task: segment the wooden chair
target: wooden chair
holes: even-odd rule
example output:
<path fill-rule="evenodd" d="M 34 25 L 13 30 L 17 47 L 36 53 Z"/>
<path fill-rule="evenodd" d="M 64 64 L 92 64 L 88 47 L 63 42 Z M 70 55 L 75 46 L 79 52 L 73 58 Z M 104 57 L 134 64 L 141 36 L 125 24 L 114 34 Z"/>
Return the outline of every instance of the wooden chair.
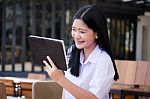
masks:
<path fill-rule="evenodd" d="M 32 99 L 32 84 L 34 83 L 28 82 L 20 82 L 21 90 L 21 95 L 24 96 L 28 99 Z"/>
<path fill-rule="evenodd" d="M 112 94 L 111 94 L 113 99 L 115 98 L 116 99 L 120 99 L 118 98 L 122 99 L 122 95 L 120 95 L 120 94 L 124 88 L 130 88 L 134 86 L 135 74 L 136 76 L 137 63 L 136 61 L 120 60 L 115 60 L 116 65 L 119 75 L 119 80 L 115 81 L 113 88 L 112 88 L 110 93 L 114 93 Z M 127 95 L 126 97 L 129 99 L 133 99 L 133 96 Z M 117 94 L 114 94 L 115 93 Z"/>
<path fill-rule="evenodd" d="M 119 74 L 120 79 L 117 81 L 115 81 L 115 83 L 110 92 L 111 94 L 112 92 L 112 97 L 114 98 L 114 93 L 115 95 L 115 96 L 119 94 L 119 98 L 117 96 L 117 98 L 115 97 L 116 99 L 126 99 L 124 98 L 131 99 L 138 98 L 139 96 L 150 97 L 150 89 L 146 89 L 150 87 L 146 87 L 149 86 L 150 86 L 150 62 L 144 61 L 137 61 L 121 60 L 115 60 Z M 128 96 L 130 97 L 127 97 Z"/>
<path fill-rule="evenodd" d="M 32 92 L 32 99 L 61 99 L 62 97 L 62 92 L 63 88 L 55 82 L 53 81 L 45 81 L 41 82 L 35 82 L 32 87 L 33 91 Z"/>
<path fill-rule="evenodd" d="M 5 79 L 0 79 L 0 81 L 4 83 L 6 88 L 6 95 L 9 96 L 14 96 L 14 81 L 13 80 Z"/>
<path fill-rule="evenodd" d="M 6 99 L 7 95 L 6 97 L 6 88 L 4 83 L 2 82 L 0 82 L 0 99 Z"/>
<path fill-rule="evenodd" d="M 45 80 L 46 79 L 46 75 L 44 74 L 33 73 L 29 73 L 27 78 L 30 79 Z"/>
<path fill-rule="evenodd" d="M 115 84 L 128 85 L 134 85 L 135 78 L 137 66 L 137 62 L 135 61 L 120 60 L 115 60 L 117 69 L 118 69 L 119 76 L 119 80 L 116 81 Z"/>

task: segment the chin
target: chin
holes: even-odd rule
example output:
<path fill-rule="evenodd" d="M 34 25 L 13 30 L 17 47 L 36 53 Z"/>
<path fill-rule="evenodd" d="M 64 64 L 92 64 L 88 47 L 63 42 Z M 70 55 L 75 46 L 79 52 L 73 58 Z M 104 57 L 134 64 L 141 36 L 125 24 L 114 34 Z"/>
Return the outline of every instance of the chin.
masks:
<path fill-rule="evenodd" d="M 85 47 L 78 45 L 75 46 L 79 49 L 83 49 Z"/>

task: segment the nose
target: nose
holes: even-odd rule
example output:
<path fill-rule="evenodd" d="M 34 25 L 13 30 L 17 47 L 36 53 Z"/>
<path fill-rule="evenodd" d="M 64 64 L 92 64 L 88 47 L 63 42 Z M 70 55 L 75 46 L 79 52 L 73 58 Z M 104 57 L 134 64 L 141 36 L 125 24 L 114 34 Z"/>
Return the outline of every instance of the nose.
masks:
<path fill-rule="evenodd" d="M 77 39 L 81 38 L 80 34 L 78 32 L 74 32 L 73 34 L 73 38 Z"/>

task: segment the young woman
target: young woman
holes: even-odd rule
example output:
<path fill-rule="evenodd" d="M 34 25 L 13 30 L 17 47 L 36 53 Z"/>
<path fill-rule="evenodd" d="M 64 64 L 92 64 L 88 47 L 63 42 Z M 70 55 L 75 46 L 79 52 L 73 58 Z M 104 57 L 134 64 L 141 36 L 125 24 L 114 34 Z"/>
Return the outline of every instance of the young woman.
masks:
<path fill-rule="evenodd" d="M 64 75 L 62 71 L 57 69 L 57 68 L 48 55 L 47 58 L 49 62 L 49 63 L 44 60 L 43 62 L 46 66 L 45 68 L 51 78 L 64 88 L 63 97 L 65 99 L 109 99 L 109 92 L 114 80 L 118 80 L 118 75 L 113 57 L 112 56 L 107 29 L 106 22 L 105 18 L 102 11 L 96 6 L 92 5 L 87 5 L 78 10 L 75 15 L 73 19 L 72 29 L 71 34 L 73 39 L 73 43 L 69 49 L 68 50 L 68 59 L 69 57 L 68 63 L 69 67 L 67 71 L 66 70 L 65 75 Z M 51 65 L 52 67 L 49 66 Z"/>

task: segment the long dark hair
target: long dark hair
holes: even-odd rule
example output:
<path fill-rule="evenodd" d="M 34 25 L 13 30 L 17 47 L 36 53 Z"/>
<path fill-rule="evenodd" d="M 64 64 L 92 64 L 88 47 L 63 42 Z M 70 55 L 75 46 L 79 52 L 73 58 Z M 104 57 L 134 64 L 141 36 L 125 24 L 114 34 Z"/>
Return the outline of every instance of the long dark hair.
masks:
<path fill-rule="evenodd" d="M 119 78 L 119 76 L 117 71 L 116 66 L 111 50 L 109 39 L 107 28 L 107 23 L 104 15 L 100 8 L 94 5 L 89 5 L 85 6 L 78 10 L 75 14 L 73 18 L 74 19 L 72 20 L 79 19 L 83 20 L 86 25 L 95 32 L 97 32 L 98 40 L 97 38 L 97 43 L 101 49 L 106 51 L 109 55 L 110 56 L 114 67 L 115 73 L 114 80 L 120 79 Z M 75 43 L 74 45 L 74 41 L 70 48 L 69 55 L 70 53 L 69 57 L 70 55 L 69 64 L 68 63 L 70 69 L 71 67 L 70 73 L 71 71 L 71 74 L 77 77 L 79 76 L 80 68 L 79 69 L 80 63 L 80 52 L 81 50 L 76 48 Z"/>

